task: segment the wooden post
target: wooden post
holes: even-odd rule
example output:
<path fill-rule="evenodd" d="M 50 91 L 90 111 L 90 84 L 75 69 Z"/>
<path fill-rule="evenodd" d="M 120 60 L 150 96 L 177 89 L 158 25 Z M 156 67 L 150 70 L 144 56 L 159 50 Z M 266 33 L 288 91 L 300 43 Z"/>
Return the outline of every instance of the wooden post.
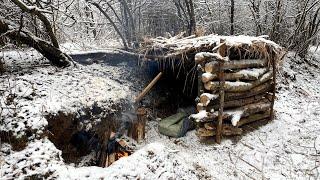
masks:
<path fill-rule="evenodd" d="M 274 111 L 274 104 L 276 93 L 276 64 L 274 56 L 272 59 L 273 78 L 272 92 L 273 91 L 271 106 L 270 115 L 270 120 L 272 120 L 274 115 L 273 113 Z"/>
<path fill-rule="evenodd" d="M 219 60 L 219 92 L 220 100 L 219 105 L 218 120 L 217 127 L 216 142 L 220 144 L 221 142 L 222 135 L 223 117 L 224 99 L 225 94 L 224 89 L 225 83 L 224 70 L 223 65 L 224 67 L 224 62 L 223 60 Z M 219 48 L 218 53 L 223 57 L 227 56 L 226 55 L 227 47 L 225 44 Z M 224 43 L 225 40 L 222 40 L 221 38 L 220 43 Z"/>
<path fill-rule="evenodd" d="M 219 94 L 220 98 L 219 107 L 218 118 L 217 131 L 216 138 L 216 142 L 220 144 L 221 143 L 222 131 L 223 116 L 224 100 L 224 96 L 225 94 L 224 89 L 225 81 L 224 76 L 223 63 L 224 63 L 223 61 L 219 61 Z"/>
<path fill-rule="evenodd" d="M 132 121 L 130 125 L 129 126 L 128 133 L 127 135 L 138 142 L 139 144 L 145 137 L 145 129 L 147 118 L 147 110 L 144 108 L 138 108 L 136 112 L 137 114 L 137 119 Z"/>

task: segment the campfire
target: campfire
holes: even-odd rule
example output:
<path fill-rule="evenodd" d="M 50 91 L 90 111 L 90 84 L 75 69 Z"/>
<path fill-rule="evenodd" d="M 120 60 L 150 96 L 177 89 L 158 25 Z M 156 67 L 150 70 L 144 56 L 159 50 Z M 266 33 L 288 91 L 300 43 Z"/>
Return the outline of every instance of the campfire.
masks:
<path fill-rule="evenodd" d="M 107 148 L 107 154 L 105 163 L 105 167 L 107 167 L 109 166 L 116 161 L 123 157 L 126 157 L 132 154 L 134 150 L 133 150 L 134 148 L 129 146 L 127 140 L 124 139 L 125 137 L 116 138 L 112 136 L 108 143 Z"/>
<path fill-rule="evenodd" d="M 137 112 L 133 113 L 123 113 L 122 118 L 122 124 L 120 128 L 117 132 L 111 132 L 107 141 L 107 143 L 104 148 L 101 149 L 101 153 L 105 153 L 100 155 L 100 161 L 105 162 L 100 165 L 106 167 L 110 166 L 113 163 L 123 157 L 126 157 L 130 155 L 134 152 L 136 142 L 139 143 L 143 140 L 145 135 L 146 113 L 146 109 L 142 108 L 138 108 Z"/>

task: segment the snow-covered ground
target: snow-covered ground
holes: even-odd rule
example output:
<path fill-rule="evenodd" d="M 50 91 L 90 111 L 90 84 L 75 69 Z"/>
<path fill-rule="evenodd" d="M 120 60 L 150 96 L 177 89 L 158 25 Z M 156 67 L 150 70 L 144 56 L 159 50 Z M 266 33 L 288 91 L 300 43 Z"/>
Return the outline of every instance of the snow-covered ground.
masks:
<path fill-rule="evenodd" d="M 75 167 L 64 163 L 59 150 L 46 138 L 31 138 L 26 148 L 21 151 L 13 151 L 9 144 L 1 144 L 0 158 L 0 179 L 21 179 L 32 176 L 66 179 L 180 179 L 320 179 L 320 173 L 320 68 L 320 51 L 310 51 L 314 55 L 307 63 L 295 57 L 293 53 L 289 53 L 280 70 L 277 99 L 275 104 L 276 116 L 272 122 L 251 131 L 240 137 L 224 138 L 221 144 L 204 144 L 200 142 L 194 131 L 188 132 L 186 136 L 178 139 L 169 138 L 158 133 L 156 121 L 148 122 L 146 142 L 139 145 L 141 149 L 137 151 L 131 156 L 120 159 L 108 168 L 90 167 Z M 135 83 L 131 82 L 119 82 L 115 80 L 122 75 L 123 68 L 117 67 L 107 67 L 97 64 L 86 66 L 81 66 L 64 70 L 58 70 L 52 67 L 43 67 L 11 77 L 2 76 L 0 87 L 6 89 L 11 81 L 16 84 L 16 88 L 11 91 L 17 92 L 19 109 L 17 117 L 26 110 L 30 111 L 29 116 L 18 119 L 5 114 L 5 118 L 1 120 L 1 130 L 13 130 L 17 135 L 24 132 L 25 128 L 34 128 L 41 130 L 45 127 L 46 121 L 41 114 L 44 110 L 55 112 L 61 108 L 68 110 L 89 104 L 96 98 L 107 104 L 110 99 L 117 100 L 128 99 L 127 93 Z M 3 95 L 0 106 L 6 106 Z"/>

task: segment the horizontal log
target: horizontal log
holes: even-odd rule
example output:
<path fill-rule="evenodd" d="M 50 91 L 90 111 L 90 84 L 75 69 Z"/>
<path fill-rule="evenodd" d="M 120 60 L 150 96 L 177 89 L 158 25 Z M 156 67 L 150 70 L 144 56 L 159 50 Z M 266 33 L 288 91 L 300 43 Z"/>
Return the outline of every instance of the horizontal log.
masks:
<path fill-rule="evenodd" d="M 205 128 L 199 128 L 196 133 L 198 136 L 203 137 L 211 137 L 216 135 L 216 128 L 215 124 L 208 124 L 207 122 L 206 127 L 210 128 L 209 129 Z M 230 126 L 232 125 L 223 125 L 222 130 L 222 135 L 228 136 L 241 135 L 243 131 L 241 128 Z"/>
<path fill-rule="evenodd" d="M 223 69 L 227 70 L 228 69 L 241 69 L 252 68 L 256 68 L 267 67 L 268 65 L 268 60 L 266 59 L 247 59 L 243 60 L 231 60 L 224 63 L 223 68 Z M 205 64 L 205 72 L 210 73 L 214 73 L 218 71 L 219 63 L 215 61 L 212 61 Z"/>
<path fill-rule="evenodd" d="M 234 116 L 236 112 L 242 112 L 241 114 L 241 118 L 249 116 L 249 115 L 261 112 L 264 112 L 269 110 L 271 106 L 271 103 L 266 99 L 264 99 L 259 102 L 254 103 L 244 106 L 230 110 L 228 110 L 224 111 L 223 115 L 223 119 L 224 121 L 229 120 L 231 120 L 233 116 Z M 208 116 L 205 118 L 196 120 L 196 122 L 201 123 L 216 121 L 218 117 L 218 112 L 212 112 L 214 113 L 208 112 Z"/>
<path fill-rule="evenodd" d="M 240 92 L 226 92 L 225 95 L 225 101 L 229 101 L 243 99 L 247 98 L 261 94 L 264 94 L 270 91 L 272 87 L 271 81 L 268 81 L 264 83 L 255 87 L 248 91 Z M 218 98 L 210 99 L 207 95 L 203 95 L 199 97 L 199 102 L 202 103 L 202 106 L 206 106 L 204 107 L 211 105 L 211 106 L 220 102 L 214 101 Z M 218 97 L 218 94 L 211 94 L 215 97 Z M 205 94 L 209 94 L 207 93 L 202 93 Z"/>
<path fill-rule="evenodd" d="M 240 107 L 251 104 L 257 102 L 261 101 L 263 99 L 266 94 L 262 94 L 258 95 L 246 98 L 235 100 L 225 101 L 224 104 L 224 108 L 231 108 Z M 219 107 L 219 103 L 220 102 L 216 101 L 215 105 L 211 106 L 207 106 L 211 109 L 218 109 Z"/>
<path fill-rule="evenodd" d="M 216 94 L 214 94 L 204 93 L 200 95 L 200 104 L 201 102 L 203 106 L 208 106 L 210 102 L 215 100 L 220 96 Z"/>
<path fill-rule="evenodd" d="M 238 80 L 252 81 L 256 80 L 268 71 L 268 69 L 266 68 L 254 68 L 252 69 L 244 69 L 237 72 L 229 73 L 225 72 L 224 74 L 225 80 L 230 81 L 240 81 Z M 201 78 L 203 83 L 206 83 L 213 80 L 218 80 L 218 78 L 217 74 L 207 73 L 203 73 Z"/>
<path fill-rule="evenodd" d="M 252 115 L 245 117 L 240 119 L 236 125 L 236 127 L 239 127 L 244 125 L 247 124 L 261 120 L 265 119 L 270 118 L 270 110 L 266 111 L 263 113 L 252 114 Z"/>
<path fill-rule="evenodd" d="M 226 57 L 222 57 L 220 54 L 216 53 L 204 52 L 200 52 L 195 55 L 195 63 L 198 64 L 211 60 L 209 61 L 228 61 L 228 58 Z"/>
<path fill-rule="evenodd" d="M 228 92 L 239 92 L 248 91 L 253 88 L 257 86 L 266 82 L 272 78 L 272 71 L 269 71 L 263 75 L 257 80 L 250 82 L 244 82 L 238 81 L 236 82 L 226 81 L 224 85 L 224 90 Z M 211 91 L 215 91 L 219 89 L 219 82 L 217 81 L 210 81 L 204 85 L 205 89 Z"/>
<path fill-rule="evenodd" d="M 203 111 L 201 110 L 205 110 L 205 106 L 201 103 L 197 103 L 197 108 L 196 108 L 198 112 Z"/>
<path fill-rule="evenodd" d="M 213 80 L 218 78 L 217 74 L 207 73 L 203 73 L 201 76 L 201 81 L 204 83 L 206 83 Z"/>
<path fill-rule="evenodd" d="M 272 82 L 270 80 L 266 82 L 255 87 L 248 91 L 238 92 L 226 92 L 225 94 L 225 98 L 227 101 L 233 99 L 233 100 L 245 98 L 253 96 L 267 92 L 269 92 L 271 90 L 272 84 L 271 84 Z"/>

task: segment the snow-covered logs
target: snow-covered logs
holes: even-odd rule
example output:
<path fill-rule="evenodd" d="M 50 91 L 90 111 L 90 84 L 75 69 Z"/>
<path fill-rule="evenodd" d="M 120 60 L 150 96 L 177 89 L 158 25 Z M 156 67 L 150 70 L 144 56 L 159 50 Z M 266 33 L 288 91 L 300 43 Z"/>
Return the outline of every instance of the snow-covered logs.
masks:
<path fill-rule="evenodd" d="M 273 111 L 273 107 L 275 96 L 276 74 L 276 65 L 282 57 L 284 51 L 280 46 L 273 42 L 262 37 L 236 36 L 220 36 L 212 34 L 205 36 L 193 36 L 185 37 L 177 36 L 169 38 L 160 38 L 162 37 L 148 39 L 143 45 L 142 51 L 146 58 L 154 59 L 165 62 L 161 64 L 173 64 L 177 61 L 184 67 L 191 62 L 193 68 L 196 63 L 198 71 L 198 96 L 196 104 L 198 113 L 190 116 L 190 118 L 197 122 L 198 128 L 197 134 L 201 137 L 215 137 L 218 143 L 221 139 L 221 135 L 238 135 L 242 133 L 241 127 L 249 123 L 266 119 L 271 119 Z"/>
<path fill-rule="evenodd" d="M 277 56 L 280 51 L 275 51 L 274 48 L 279 48 L 274 43 L 265 41 L 258 44 L 253 43 L 239 43 L 235 44 L 222 38 L 221 43 L 217 45 L 216 52 L 200 52 L 195 55 L 195 62 L 198 67 L 198 86 L 199 91 L 197 101 L 196 99 L 198 113 L 190 116 L 190 118 L 195 120 L 198 126 L 197 135 L 201 137 L 216 137 L 216 141 L 220 143 L 222 135 L 228 136 L 233 135 L 239 135 L 243 132 L 241 127 L 247 124 L 258 121 L 271 119 L 273 110 L 275 83 L 275 77 Z M 251 46 L 260 47 L 255 48 Z"/>

